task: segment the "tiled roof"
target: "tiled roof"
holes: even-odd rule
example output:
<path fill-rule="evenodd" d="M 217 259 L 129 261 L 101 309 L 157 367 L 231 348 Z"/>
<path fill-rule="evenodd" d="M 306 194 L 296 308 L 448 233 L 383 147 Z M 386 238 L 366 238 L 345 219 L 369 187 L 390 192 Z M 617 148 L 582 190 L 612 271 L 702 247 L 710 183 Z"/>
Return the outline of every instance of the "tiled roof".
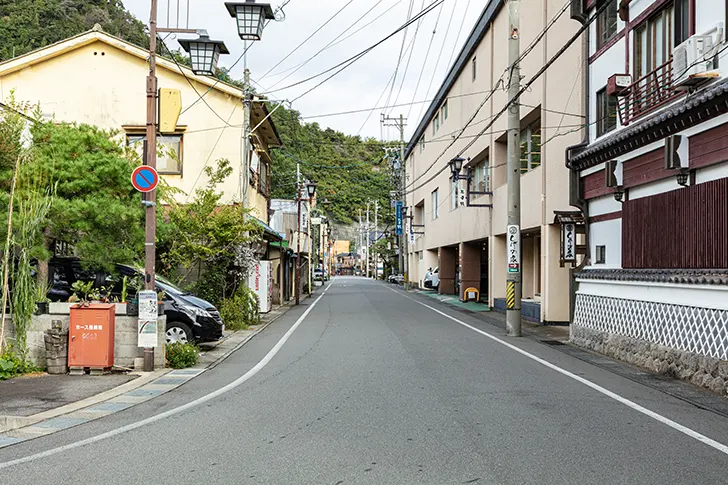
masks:
<path fill-rule="evenodd" d="M 711 118 L 728 111 L 728 78 L 724 78 L 703 88 L 663 110 L 605 137 L 581 150 L 576 150 L 571 153 L 568 164 L 577 169 L 585 169 L 633 150 L 644 144 L 650 143 L 705 121 L 707 117 L 694 112 L 706 109 Z"/>
<path fill-rule="evenodd" d="M 629 269 L 587 269 L 576 274 L 576 278 L 582 280 L 602 280 L 625 281 L 683 284 L 710 285 L 728 285 L 728 270 L 715 270 L 671 269 L 645 269 L 641 270 Z"/>

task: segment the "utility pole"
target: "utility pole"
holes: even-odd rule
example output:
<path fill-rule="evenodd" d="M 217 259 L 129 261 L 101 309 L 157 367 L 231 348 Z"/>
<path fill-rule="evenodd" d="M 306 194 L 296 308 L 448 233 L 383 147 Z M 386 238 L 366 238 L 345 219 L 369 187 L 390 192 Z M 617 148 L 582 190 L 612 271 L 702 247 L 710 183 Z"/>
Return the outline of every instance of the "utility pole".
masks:
<path fill-rule="evenodd" d="M 300 164 L 297 163 L 296 182 L 297 180 L 297 232 L 296 236 L 297 254 L 296 264 L 295 285 L 295 304 L 300 305 L 300 295 L 301 287 L 300 283 L 301 265 L 301 247 L 300 243 L 301 235 L 301 192 L 300 169 Z"/>
<path fill-rule="evenodd" d="M 363 246 L 362 229 L 362 213 L 361 209 L 362 208 L 358 209 L 358 218 L 359 222 L 358 231 L 358 236 L 357 253 L 361 256 Z M 361 270 L 361 259 L 358 259 L 358 265 Z"/>
<path fill-rule="evenodd" d="M 366 241 L 366 277 L 370 279 L 370 257 L 369 253 L 370 239 L 370 202 L 367 202 L 366 223 L 366 229 L 365 233 Z"/>
<path fill-rule="evenodd" d="M 245 54 L 245 61 L 243 95 L 244 118 L 243 123 L 243 139 L 241 140 L 243 148 L 243 155 L 241 160 L 240 175 L 240 191 L 241 206 L 244 210 L 248 205 L 248 196 L 247 198 L 249 183 L 250 157 L 250 134 L 251 124 L 250 124 L 252 104 L 252 95 L 250 91 L 250 72 L 247 66 L 247 54 Z"/>
<path fill-rule="evenodd" d="M 508 61 L 510 68 L 510 72 L 508 88 L 508 98 L 511 104 L 508 109 L 507 170 L 507 191 L 508 195 L 507 230 L 507 289 L 506 294 L 507 312 L 506 327 L 508 336 L 521 337 L 521 308 L 522 286 L 521 251 L 521 227 L 520 194 L 521 190 L 520 149 L 520 106 L 519 102 L 520 78 L 520 68 L 518 60 L 520 53 L 520 0 L 509 0 L 509 19 L 510 23 L 508 45 Z"/>
<path fill-rule="evenodd" d="M 389 122 L 394 126 L 398 128 L 400 136 L 399 158 L 400 164 L 400 170 L 399 184 L 400 200 L 402 201 L 403 211 L 407 209 L 406 196 L 406 183 L 407 179 L 406 172 L 405 149 L 405 137 L 404 139 L 405 119 L 401 113 L 398 118 L 382 117 L 382 124 Z M 407 222 L 406 213 L 403 213 L 403 233 L 399 238 L 398 244 L 400 249 L 399 261 L 400 269 L 404 277 L 404 290 L 408 291 L 408 255 L 409 231 L 407 231 Z"/>
<path fill-rule="evenodd" d="M 147 117 L 146 122 L 145 165 L 156 170 L 156 150 L 157 144 L 156 140 L 157 128 L 157 102 L 158 82 L 156 74 L 157 26 L 157 0 L 151 0 L 151 7 L 149 27 L 150 38 L 149 55 L 149 73 L 146 80 L 146 107 Z M 145 271 L 144 286 L 145 290 L 155 291 L 156 235 L 156 189 L 144 194 L 145 216 Z M 144 347 L 144 353 L 143 370 L 149 372 L 154 370 L 154 348 Z"/>
<path fill-rule="evenodd" d="M 375 200 L 375 231 L 374 229 L 375 237 L 374 235 L 376 243 L 379 241 L 378 226 L 378 200 Z M 374 267 L 374 279 L 378 279 L 378 272 L 379 256 L 377 252 L 375 256 Z"/>

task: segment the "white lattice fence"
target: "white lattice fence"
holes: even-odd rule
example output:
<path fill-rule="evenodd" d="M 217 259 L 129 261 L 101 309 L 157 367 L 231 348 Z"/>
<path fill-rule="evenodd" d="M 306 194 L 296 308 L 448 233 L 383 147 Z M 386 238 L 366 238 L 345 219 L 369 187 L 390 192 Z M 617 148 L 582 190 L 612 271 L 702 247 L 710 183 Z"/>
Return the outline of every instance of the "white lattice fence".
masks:
<path fill-rule="evenodd" d="M 594 330 L 638 339 L 681 350 L 728 360 L 728 311 L 652 302 L 640 301 L 590 295 L 577 294 L 574 324 Z"/>

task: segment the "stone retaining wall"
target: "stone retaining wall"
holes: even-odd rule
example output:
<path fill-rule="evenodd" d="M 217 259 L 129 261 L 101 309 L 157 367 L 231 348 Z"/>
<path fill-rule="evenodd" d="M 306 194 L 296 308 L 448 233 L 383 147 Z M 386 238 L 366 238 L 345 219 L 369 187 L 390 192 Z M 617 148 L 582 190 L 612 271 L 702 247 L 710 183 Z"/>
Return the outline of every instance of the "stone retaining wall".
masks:
<path fill-rule="evenodd" d="M 46 368 L 46 360 L 44 334 L 47 330 L 51 329 L 53 320 L 60 320 L 64 331 L 68 331 L 70 320 L 70 304 L 50 304 L 51 313 L 33 316 L 31 326 L 27 332 L 28 357 L 34 364 L 42 368 Z M 114 365 L 123 368 L 134 368 L 134 358 L 143 357 L 143 350 L 137 347 L 137 317 L 125 316 L 125 305 L 117 305 L 115 319 L 114 358 Z M 154 351 L 154 363 L 155 369 L 162 368 L 166 365 L 164 346 L 166 338 L 166 316 L 162 315 L 159 319 L 158 328 L 158 341 L 159 345 Z M 12 339 L 15 335 L 15 329 L 11 318 L 6 318 L 6 335 Z"/>
<path fill-rule="evenodd" d="M 685 380 L 724 396 L 728 395 L 728 362 L 717 358 L 679 350 L 639 339 L 603 332 L 572 324 L 571 329 L 571 342 L 576 345 L 626 362 L 633 365 L 644 368 L 656 373 Z"/>

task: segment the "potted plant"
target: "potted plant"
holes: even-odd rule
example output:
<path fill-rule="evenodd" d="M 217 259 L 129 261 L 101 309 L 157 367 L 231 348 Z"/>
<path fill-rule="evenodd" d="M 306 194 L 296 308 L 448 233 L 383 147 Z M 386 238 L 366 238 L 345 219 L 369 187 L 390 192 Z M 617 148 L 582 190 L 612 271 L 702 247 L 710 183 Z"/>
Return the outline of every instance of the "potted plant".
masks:
<path fill-rule="evenodd" d="M 126 312 L 127 316 L 138 316 L 139 306 L 138 297 L 138 293 L 142 287 L 142 282 L 139 276 L 132 277 L 124 276 L 122 280 L 122 300 L 128 300 L 127 303 Z M 133 295 L 129 301 L 130 289 Z"/>
<path fill-rule="evenodd" d="M 50 290 L 50 286 L 47 282 L 45 283 L 38 283 L 36 286 L 36 314 L 40 315 L 49 313 L 49 305 L 50 301 L 48 297 L 48 293 Z"/>

